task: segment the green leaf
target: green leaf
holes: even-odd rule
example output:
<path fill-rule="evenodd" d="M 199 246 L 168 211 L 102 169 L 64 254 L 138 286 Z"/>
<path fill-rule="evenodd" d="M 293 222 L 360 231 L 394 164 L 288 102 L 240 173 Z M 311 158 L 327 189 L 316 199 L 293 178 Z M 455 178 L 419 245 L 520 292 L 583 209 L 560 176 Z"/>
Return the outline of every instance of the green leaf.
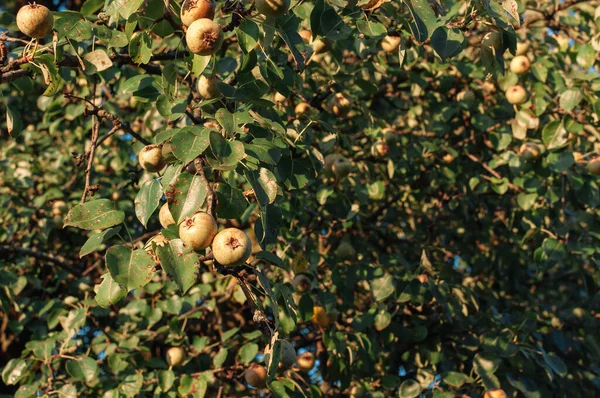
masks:
<path fill-rule="evenodd" d="M 590 69 L 594 64 L 596 56 L 596 52 L 591 44 L 582 44 L 579 48 L 576 58 L 577 63 L 584 69 Z"/>
<path fill-rule="evenodd" d="M 224 347 L 221 347 L 221 348 L 217 354 L 213 357 L 213 364 L 215 368 L 220 368 L 223 364 L 227 358 L 228 353 L 228 349 Z"/>
<path fill-rule="evenodd" d="M 208 158 L 208 162 L 214 170 L 231 170 L 236 168 L 240 160 L 241 160 L 245 157 L 244 146 L 240 141 L 226 141 L 222 135 L 211 130 L 209 138 L 211 150 L 214 157 Z"/>
<path fill-rule="evenodd" d="M 171 370 L 162 370 L 158 372 L 158 382 L 162 392 L 167 392 L 171 389 L 174 384 L 175 379 L 175 375 L 173 371 Z"/>
<path fill-rule="evenodd" d="M 6 109 L 6 121 L 7 131 L 10 135 L 14 134 L 18 134 L 22 129 L 22 118 L 20 114 L 16 108 L 7 104 Z"/>
<path fill-rule="evenodd" d="M 255 255 L 255 258 L 259 259 L 264 260 L 283 269 L 287 269 L 287 268 L 282 260 L 275 254 L 269 251 L 261 251 Z"/>
<path fill-rule="evenodd" d="M 21 359 L 10 359 L 4 368 L 2 372 L 2 378 L 3 382 L 7 385 L 16 385 L 23 377 L 27 376 L 27 372 L 28 368 L 27 362 Z"/>
<path fill-rule="evenodd" d="M 160 200 L 163 195 L 163 191 L 161 185 L 156 179 L 144 183 L 137 194 L 134 202 L 136 215 L 141 224 L 145 227 L 147 227 L 147 222 L 158 207 Z"/>
<path fill-rule="evenodd" d="M 517 197 L 517 202 L 522 209 L 527 211 L 531 208 L 538 198 L 540 196 L 536 193 L 532 193 L 530 194 L 524 193 L 520 193 Z"/>
<path fill-rule="evenodd" d="M 164 270 L 172 279 L 184 295 L 196 281 L 199 273 L 200 265 L 200 260 L 197 254 L 191 248 L 184 246 L 183 242 L 179 239 L 172 239 L 167 243 L 156 248 L 156 252 Z"/>
<path fill-rule="evenodd" d="M 261 207 L 274 202 L 277 196 L 278 188 L 275 177 L 271 171 L 265 168 L 261 168 L 258 172 L 248 171 L 250 170 L 245 171 L 245 176 L 253 189 L 257 200 Z"/>
<path fill-rule="evenodd" d="M 92 36 L 92 25 L 84 19 L 84 17 L 81 13 L 74 11 L 62 11 L 53 13 L 55 21 L 54 24 L 53 29 L 58 32 L 59 39 L 66 37 L 72 40 L 81 41 L 89 40 Z"/>
<path fill-rule="evenodd" d="M 419 383 L 412 379 L 408 379 L 403 381 L 400 387 L 399 394 L 399 398 L 414 398 L 420 395 L 422 389 Z"/>
<path fill-rule="evenodd" d="M 106 308 L 117 303 L 127 296 L 127 291 L 114 281 L 109 272 L 102 275 L 102 281 L 100 284 L 96 284 L 94 288 L 94 292 L 96 293 L 96 301 L 100 307 Z"/>
<path fill-rule="evenodd" d="M 209 64 L 212 58 L 213 57 L 209 55 L 205 56 L 194 54 L 193 60 L 192 63 L 192 73 L 197 76 L 200 76 Z"/>
<path fill-rule="evenodd" d="M 114 0 L 114 6 L 121 16 L 127 21 L 131 15 L 137 11 L 142 4 L 143 4 L 144 0 Z"/>
<path fill-rule="evenodd" d="M 570 111 L 574 109 L 580 103 L 583 98 L 583 92 L 579 89 L 568 89 L 562 93 L 559 100 L 560 106 L 562 108 L 566 111 Z"/>
<path fill-rule="evenodd" d="M 375 279 L 370 282 L 371 290 L 373 297 L 377 302 L 381 302 L 394 293 L 395 289 L 393 277 L 388 274 L 380 278 Z"/>
<path fill-rule="evenodd" d="M 129 46 L 129 53 L 131 58 L 135 63 L 140 64 L 146 64 L 150 61 L 152 54 L 152 43 L 148 33 L 144 31 L 145 32 L 136 32 L 132 37 Z"/>
<path fill-rule="evenodd" d="M 237 132 L 241 131 L 240 127 L 247 123 L 253 122 L 253 119 L 249 116 L 247 112 L 237 112 L 233 113 L 229 112 L 226 108 L 221 108 L 215 113 L 215 117 L 217 121 L 222 127 L 229 136 Z"/>
<path fill-rule="evenodd" d="M 259 349 L 258 344 L 254 343 L 245 343 L 240 349 L 238 353 L 239 360 L 244 364 L 248 364 L 255 358 L 257 354 Z"/>
<path fill-rule="evenodd" d="M 378 331 L 382 331 L 390 325 L 392 318 L 390 313 L 386 311 L 379 311 L 375 317 L 374 322 L 375 329 Z"/>
<path fill-rule="evenodd" d="M 189 126 L 182 129 L 171 137 L 171 143 L 174 155 L 185 164 L 190 162 L 204 152 L 209 145 L 209 130 L 203 127 L 193 126 Z"/>
<path fill-rule="evenodd" d="M 257 45 L 260 34 L 259 28 L 257 24 L 253 21 L 249 19 L 245 18 L 240 25 L 236 28 L 236 32 L 238 40 L 238 43 L 244 52 L 248 53 L 254 49 Z"/>
<path fill-rule="evenodd" d="M 88 0 L 81 6 L 81 10 L 82 15 L 87 17 L 92 15 L 102 8 L 104 5 L 105 1 L 103 0 Z"/>
<path fill-rule="evenodd" d="M 431 39 L 431 44 L 438 55 L 443 59 L 450 58 L 457 55 L 461 52 L 465 38 L 461 30 L 457 28 L 450 29 L 444 26 L 439 26 L 433 33 Z"/>
<path fill-rule="evenodd" d="M 88 383 L 92 382 L 97 376 L 99 372 L 97 365 L 95 360 L 91 358 L 86 356 L 87 357 L 82 357 L 76 360 L 71 360 L 67 362 L 66 367 L 67 371 L 74 379 Z"/>
<path fill-rule="evenodd" d="M 105 258 L 110 274 L 114 280 L 128 291 L 141 287 L 149 283 L 155 272 L 155 265 L 153 259 L 145 250 L 141 249 L 133 250 L 127 246 L 117 245 L 107 250 Z"/>
<path fill-rule="evenodd" d="M 551 368 L 555 373 L 561 377 L 565 377 L 568 371 L 567 367 L 563 361 L 554 353 L 551 353 L 543 355 L 545 361 Z"/>
<path fill-rule="evenodd" d="M 96 73 L 101 72 L 109 68 L 113 65 L 112 61 L 105 51 L 100 48 L 85 55 L 83 59 L 85 67 L 86 65 L 85 73 L 89 75 Z"/>
<path fill-rule="evenodd" d="M 567 132 L 562 122 L 557 120 L 553 120 L 548 123 L 542 130 L 542 139 L 544 143 L 549 150 L 560 147 L 567 143 Z"/>
<path fill-rule="evenodd" d="M 125 215 L 123 211 L 116 210 L 113 202 L 108 199 L 100 199 L 77 205 L 71 208 L 65 220 L 64 226 L 72 226 L 88 230 L 99 229 L 103 229 L 117 225 L 123 222 Z"/>
<path fill-rule="evenodd" d="M 372 38 L 380 38 L 386 35 L 387 31 L 386 27 L 382 23 L 369 20 L 359 19 L 356 23 L 357 29 L 366 36 Z"/>
<path fill-rule="evenodd" d="M 216 191 L 218 201 L 217 202 L 217 214 L 221 217 L 227 219 L 233 219 L 240 218 L 243 214 L 248 206 L 248 202 L 243 194 L 241 190 L 233 187 L 226 183 L 220 183 Z"/>
<path fill-rule="evenodd" d="M 410 25 L 412 33 L 418 41 L 423 42 L 428 39 L 439 24 L 431 5 L 427 0 L 406 0 L 405 2 L 413 19 L 412 23 Z"/>
<path fill-rule="evenodd" d="M 449 385 L 453 387 L 458 388 L 462 387 L 466 383 L 472 383 L 474 380 L 469 376 L 463 373 L 451 371 L 441 375 L 443 381 Z"/>
<path fill-rule="evenodd" d="M 301 72 L 304 70 L 304 65 L 305 63 L 303 54 L 305 54 L 305 47 L 303 39 L 300 36 L 297 31 L 297 25 L 299 21 L 297 17 L 281 19 L 277 20 L 277 32 L 286 44 L 290 50 L 294 59 L 298 71 Z M 281 20 L 285 21 L 285 23 L 281 24 Z"/>
<path fill-rule="evenodd" d="M 120 385 L 120 392 L 128 397 L 135 397 L 140 391 L 143 385 L 143 378 L 142 374 L 138 372 L 138 373 L 127 375 Z"/>
<path fill-rule="evenodd" d="M 199 175 L 193 175 L 184 172 L 178 175 L 165 191 L 168 201 L 170 210 L 176 224 L 180 224 L 186 217 L 189 217 L 200 210 L 207 196 L 208 188 Z"/>

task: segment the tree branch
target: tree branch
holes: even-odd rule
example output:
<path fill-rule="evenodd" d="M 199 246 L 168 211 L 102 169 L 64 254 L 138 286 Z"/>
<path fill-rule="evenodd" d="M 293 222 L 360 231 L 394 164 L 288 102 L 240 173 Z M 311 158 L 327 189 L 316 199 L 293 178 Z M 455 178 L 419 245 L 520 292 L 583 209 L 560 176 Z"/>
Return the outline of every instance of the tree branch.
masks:
<path fill-rule="evenodd" d="M 200 158 L 195 158 L 194 163 L 196 169 L 199 174 L 202 181 L 207 187 L 208 191 L 207 196 L 207 213 L 213 216 L 216 220 L 216 196 L 212 186 L 210 184 L 205 174 L 203 164 L 204 166 L 204 161 Z"/>
<path fill-rule="evenodd" d="M 73 265 L 68 264 L 66 259 L 60 256 L 56 256 L 48 253 L 44 253 L 31 249 L 16 246 L 6 245 L 0 245 L 0 252 L 6 252 L 26 255 L 41 260 L 53 263 L 62 267 L 66 269 L 74 275 L 79 275 L 79 271 L 72 266 Z"/>

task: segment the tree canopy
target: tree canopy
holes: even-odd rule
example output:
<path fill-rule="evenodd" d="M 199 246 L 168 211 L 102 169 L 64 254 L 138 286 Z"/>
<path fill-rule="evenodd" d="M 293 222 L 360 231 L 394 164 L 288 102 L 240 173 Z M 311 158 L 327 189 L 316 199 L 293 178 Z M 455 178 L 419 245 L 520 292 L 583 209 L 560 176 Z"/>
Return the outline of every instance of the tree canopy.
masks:
<path fill-rule="evenodd" d="M 593 1 L 281 0 L 75 0 L 31 3 L 10 0 L 0 6 L 0 113 L 7 117 L 0 121 L 0 343 L 1 391 L 20 397 L 40 396 L 349 397 L 503 397 L 596 396 L 600 390 L 600 233 L 598 177 L 600 173 L 600 1 Z"/>

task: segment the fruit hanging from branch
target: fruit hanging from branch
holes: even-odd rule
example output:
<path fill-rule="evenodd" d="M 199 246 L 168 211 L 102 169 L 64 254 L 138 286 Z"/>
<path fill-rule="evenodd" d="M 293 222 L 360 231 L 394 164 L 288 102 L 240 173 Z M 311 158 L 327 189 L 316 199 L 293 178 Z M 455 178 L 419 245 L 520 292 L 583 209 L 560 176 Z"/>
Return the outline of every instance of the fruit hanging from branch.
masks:
<path fill-rule="evenodd" d="M 161 170 L 165 167 L 166 163 L 162 155 L 162 149 L 161 145 L 147 145 L 139 152 L 138 159 L 141 167 L 145 170 L 149 172 L 157 172 Z"/>
<path fill-rule="evenodd" d="M 224 39 L 224 35 L 220 26 L 210 19 L 202 18 L 193 22 L 188 28 L 186 34 L 186 44 L 191 52 L 198 55 L 211 55 L 216 53 L 222 46 Z"/>
<path fill-rule="evenodd" d="M 185 354 L 184 350 L 180 347 L 172 347 L 167 350 L 166 355 L 166 360 L 169 365 L 169 366 L 173 367 L 182 364 L 185 359 Z"/>
<path fill-rule="evenodd" d="M 179 226 L 179 235 L 181 239 L 186 246 L 190 247 L 195 251 L 203 250 L 210 246 L 218 232 L 218 226 L 214 218 L 209 213 L 199 212 L 190 217 L 185 218 Z"/>
<path fill-rule="evenodd" d="M 215 3 L 209 0 L 185 0 L 181 6 L 180 16 L 182 24 L 186 26 L 189 26 L 195 21 L 203 18 L 213 20 L 215 13 Z"/>
<path fill-rule="evenodd" d="M 53 27 L 54 21 L 52 13 L 48 8 L 43 5 L 40 5 L 35 3 L 26 5 L 20 8 L 16 16 L 16 22 L 19 29 L 22 33 L 30 37 L 37 39 L 43 38 L 51 32 Z"/>
<path fill-rule="evenodd" d="M 523 104 L 527 99 L 527 92 L 521 85 L 516 85 L 511 87 L 506 91 L 505 95 L 507 100 L 510 104 L 517 105 Z"/>
<path fill-rule="evenodd" d="M 168 226 L 176 223 L 169 209 L 168 204 L 169 203 L 164 203 L 159 212 L 159 221 L 161 225 L 163 228 L 167 228 Z"/>
<path fill-rule="evenodd" d="M 215 260 L 220 264 L 224 266 L 234 267 L 243 265 L 252 253 L 252 242 L 246 233 L 236 228 L 227 228 L 218 233 L 215 237 L 212 243 L 212 250 Z"/>
<path fill-rule="evenodd" d="M 201 75 L 198 79 L 197 84 L 197 90 L 201 97 L 205 99 L 212 99 L 221 97 L 221 93 L 218 87 L 217 82 L 220 80 L 215 76 L 206 77 L 205 75 Z"/>

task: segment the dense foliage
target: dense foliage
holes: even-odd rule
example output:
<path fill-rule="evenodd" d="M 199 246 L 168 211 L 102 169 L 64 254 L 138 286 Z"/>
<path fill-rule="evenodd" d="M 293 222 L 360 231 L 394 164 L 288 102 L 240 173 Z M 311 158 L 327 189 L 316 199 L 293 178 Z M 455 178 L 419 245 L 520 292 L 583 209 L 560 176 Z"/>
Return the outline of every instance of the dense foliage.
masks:
<path fill-rule="evenodd" d="M 88 0 L 45 3 L 52 12 L 53 26 L 38 39 L 16 16 L 23 2 L 5 1 L 0 17 L 0 111 L 7 117 L 0 125 L 0 341 L 1 391 L 19 396 L 300 396 L 503 397 L 595 396 L 600 390 L 599 212 L 600 136 L 600 3 L 596 1 L 483 0 L 479 1 L 376 0 L 218 1 L 213 23 L 182 25 L 179 0 Z M 252 255 L 242 266 L 216 249 L 217 242 L 245 242 L 219 238 L 211 216 L 224 228 L 242 229 L 251 240 Z M 202 237 L 193 245 L 186 235 L 196 212 L 202 213 Z M 203 42 L 191 43 L 192 32 L 211 28 Z"/>

